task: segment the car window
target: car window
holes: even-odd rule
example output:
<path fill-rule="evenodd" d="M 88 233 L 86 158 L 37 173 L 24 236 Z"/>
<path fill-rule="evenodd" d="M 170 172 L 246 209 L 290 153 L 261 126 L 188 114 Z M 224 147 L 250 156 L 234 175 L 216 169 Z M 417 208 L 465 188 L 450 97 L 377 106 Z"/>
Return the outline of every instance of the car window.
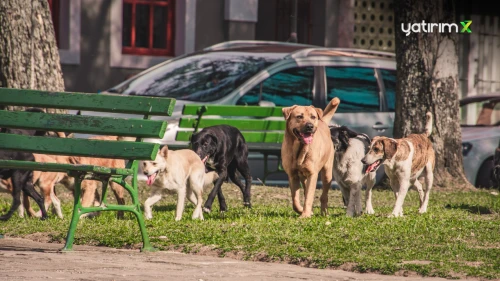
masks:
<path fill-rule="evenodd" d="M 313 67 L 298 67 L 282 71 L 273 75 L 257 85 L 249 91 L 237 101 L 237 105 L 258 105 L 260 101 L 266 101 L 271 102 L 278 106 L 307 105 L 312 105 L 312 92 L 314 72 Z"/>
<path fill-rule="evenodd" d="M 395 111 L 395 104 L 396 76 L 396 71 L 394 70 L 389 70 L 381 69 L 381 71 L 386 93 L 385 95 L 388 111 L 393 112 Z"/>
<path fill-rule="evenodd" d="M 500 126 L 500 99 L 492 99 L 490 100 L 480 101 L 461 106 L 461 125 L 466 126 Z"/>
<path fill-rule="evenodd" d="M 255 74 L 261 70 L 275 62 L 283 56 L 282 54 L 272 53 L 220 52 L 215 52 L 211 53 L 204 53 L 193 55 L 168 62 L 161 65 L 134 77 L 107 91 L 127 95 L 156 96 L 169 97 L 181 100 L 204 102 L 214 101 L 225 96 Z"/>
<path fill-rule="evenodd" d="M 379 89 L 373 68 L 355 67 L 325 67 L 327 83 L 327 97 L 329 101 L 335 97 L 339 98 L 341 102 L 337 111 L 339 113 L 372 112 L 378 112 L 380 103 L 379 93 Z"/>

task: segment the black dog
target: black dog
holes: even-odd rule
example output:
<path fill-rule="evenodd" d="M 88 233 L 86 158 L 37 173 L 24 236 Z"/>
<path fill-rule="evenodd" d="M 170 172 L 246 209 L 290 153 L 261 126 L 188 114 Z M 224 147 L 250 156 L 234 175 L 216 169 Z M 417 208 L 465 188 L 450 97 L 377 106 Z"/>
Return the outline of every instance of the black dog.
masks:
<path fill-rule="evenodd" d="M 42 197 L 34 188 L 32 180 L 33 176 L 33 172 L 30 170 L 17 170 L 0 168 L 0 178 L 5 179 L 11 178 L 13 190 L 12 192 L 13 202 L 10 209 L 7 214 L 0 216 L 0 220 L 6 220 L 10 219 L 14 212 L 17 210 L 21 203 L 21 191 L 34 199 L 39 206 L 42 213 L 42 220 L 48 217 L 44 205 L 44 201 Z M 5 160 L 35 161 L 34 157 L 32 153 L 8 151 L 0 150 L 0 159 Z M 16 129 L 0 128 L 0 133 L 14 134 L 18 134 L 32 136 L 45 136 L 47 132 L 32 130 Z M 35 108 L 27 109 L 28 112 L 43 112 L 42 110 Z"/>
<path fill-rule="evenodd" d="M 204 211 L 209 212 L 211 211 L 212 204 L 217 194 L 221 211 L 226 211 L 227 208 L 221 187 L 223 181 L 227 181 L 228 178 L 240 188 L 243 194 L 244 206 L 251 207 L 250 197 L 251 181 L 251 176 L 248 161 L 248 148 L 244 138 L 240 131 L 234 127 L 226 125 L 218 125 L 205 128 L 198 133 L 193 135 L 191 139 L 191 144 L 192 150 L 196 152 L 205 164 L 213 164 L 215 171 L 219 174 L 219 179 L 215 182 L 213 190 L 210 193 L 207 200 L 204 205 Z M 237 177 L 236 170 L 245 178 L 245 187 Z"/>

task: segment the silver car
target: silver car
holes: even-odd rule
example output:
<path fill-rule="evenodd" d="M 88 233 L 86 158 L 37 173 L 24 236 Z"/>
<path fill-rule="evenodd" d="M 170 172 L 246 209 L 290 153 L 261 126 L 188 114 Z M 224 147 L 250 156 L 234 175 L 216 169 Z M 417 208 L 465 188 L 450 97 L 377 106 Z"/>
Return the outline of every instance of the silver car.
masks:
<path fill-rule="evenodd" d="M 373 137 L 379 135 L 392 136 L 395 106 L 396 63 L 394 53 L 352 49 L 328 48 L 299 44 L 263 41 L 231 41 L 212 46 L 199 51 L 172 59 L 146 70 L 110 89 L 106 93 L 171 97 L 177 100 L 173 116 L 167 119 L 169 123 L 167 132 L 161 144 L 179 144 L 175 139 L 183 105 L 189 103 L 274 106 L 311 105 L 322 108 L 334 97 L 339 97 L 342 101 L 332 122 L 349 127 L 356 131 Z M 262 166 L 263 156 L 257 153 L 249 156 L 254 179 L 262 178 L 263 172 Z M 269 176 L 266 184 L 287 184 L 287 176 L 283 173 Z M 472 174 L 477 175 L 477 169 L 470 171 L 466 170 L 467 175 Z M 272 159 L 271 165 L 277 165 L 277 159 Z M 81 114 L 96 114 L 89 111 Z"/>
<path fill-rule="evenodd" d="M 491 178 L 491 173 L 493 169 L 493 159 L 495 150 L 499 144 L 500 140 L 500 92 L 490 93 L 477 96 L 472 96 L 464 98 L 460 101 L 461 114 L 462 118 L 461 122 L 462 132 L 462 148 L 464 160 L 464 168 L 466 176 L 470 183 L 478 187 L 492 187 Z"/>

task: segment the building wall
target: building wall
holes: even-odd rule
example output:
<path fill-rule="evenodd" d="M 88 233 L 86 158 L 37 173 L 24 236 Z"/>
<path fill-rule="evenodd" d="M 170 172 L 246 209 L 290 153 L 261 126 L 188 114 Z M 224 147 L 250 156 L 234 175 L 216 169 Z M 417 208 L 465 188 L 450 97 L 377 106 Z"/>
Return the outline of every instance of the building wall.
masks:
<path fill-rule="evenodd" d="M 196 27 L 195 46 L 195 50 L 199 50 L 211 45 L 226 41 L 225 30 L 224 12 L 225 6 L 224 0 L 215 0 L 205 1 L 197 1 L 196 6 Z"/>
<path fill-rule="evenodd" d="M 105 90 L 119 83 L 124 80 L 129 76 L 138 72 L 138 69 L 110 68 L 110 15 L 111 1 L 93 0 L 81 0 L 81 19 L 80 42 L 80 63 L 73 65 L 62 64 L 62 69 L 65 82 L 65 87 L 67 91 L 93 92 L 97 92 Z"/>

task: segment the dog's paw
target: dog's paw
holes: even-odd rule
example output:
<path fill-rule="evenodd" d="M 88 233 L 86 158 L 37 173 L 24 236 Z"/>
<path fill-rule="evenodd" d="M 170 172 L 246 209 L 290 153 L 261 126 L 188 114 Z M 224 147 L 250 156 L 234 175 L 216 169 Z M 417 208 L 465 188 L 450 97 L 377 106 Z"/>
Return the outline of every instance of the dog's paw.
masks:
<path fill-rule="evenodd" d="M 207 213 L 211 213 L 211 209 L 204 207 L 203 208 L 203 212 Z"/>
<path fill-rule="evenodd" d="M 5 221 L 9 220 L 10 217 L 9 217 L 5 215 L 1 216 L 0 217 L 0 221 Z"/>
<path fill-rule="evenodd" d="M 427 212 L 427 209 L 420 208 L 418 212 L 420 213 L 418 214 L 422 214 Z"/>
<path fill-rule="evenodd" d="M 302 219 L 307 218 L 311 218 L 313 214 L 311 213 L 309 213 L 309 214 L 304 212 L 298 217 Z"/>
<path fill-rule="evenodd" d="M 366 208 L 365 213 L 370 215 L 375 214 L 374 210 L 372 209 L 367 209 Z"/>
<path fill-rule="evenodd" d="M 245 202 L 243 203 L 244 207 L 251 208 L 252 206 L 250 202 Z"/>

